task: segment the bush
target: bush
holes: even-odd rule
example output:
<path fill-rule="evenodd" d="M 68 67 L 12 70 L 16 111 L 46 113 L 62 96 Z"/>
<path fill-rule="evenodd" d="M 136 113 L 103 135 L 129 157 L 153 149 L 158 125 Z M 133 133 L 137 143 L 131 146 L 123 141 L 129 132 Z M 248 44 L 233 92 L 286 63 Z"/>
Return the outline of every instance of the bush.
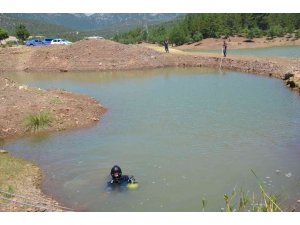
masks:
<path fill-rule="evenodd" d="M 29 31 L 26 29 L 25 25 L 21 24 L 17 26 L 16 29 L 16 34 L 17 38 L 23 41 L 27 39 L 30 35 Z"/>
<path fill-rule="evenodd" d="M 196 42 L 201 41 L 203 38 L 203 34 L 201 32 L 197 32 L 193 35 L 192 39 Z"/>
<path fill-rule="evenodd" d="M 299 30 L 298 29 L 296 33 L 295 36 L 297 39 L 300 38 L 300 29 Z"/>
<path fill-rule="evenodd" d="M 25 123 L 27 130 L 35 132 L 41 128 L 43 128 L 51 125 L 52 120 L 49 113 L 47 112 L 39 112 L 41 113 L 33 114 L 29 114 L 25 119 Z"/>
<path fill-rule="evenodd" d="M 263 34 L 262 30 L 257 27 L 255 27 L 251 29 L 255 38 L 258 38 L 263 36 Z"/>
<path fill-rule="evenodd" d="M 7 31 L 1 28 L 0 29 L 0 42 L 5 39 L 9 37 Z"/>
<path fill-rule="evenodd" d="M 281 26 L 278 25 L 274 26 L 270 27 L 270 28 L 267 32 L 267 36 L 271 38 L 277 37 L 281 37 L 284 36 L 285 31 L 284 30 Z"/>
<path fill-rule="evenodd" d="M 185 43 L 186 41 L 186 36 L 183 30 L 178 27 L 176 27 L 172 29 L 170 33 L 170 40 L 171 42 L 176 44 L 177 45 L 181 45 Z"/>

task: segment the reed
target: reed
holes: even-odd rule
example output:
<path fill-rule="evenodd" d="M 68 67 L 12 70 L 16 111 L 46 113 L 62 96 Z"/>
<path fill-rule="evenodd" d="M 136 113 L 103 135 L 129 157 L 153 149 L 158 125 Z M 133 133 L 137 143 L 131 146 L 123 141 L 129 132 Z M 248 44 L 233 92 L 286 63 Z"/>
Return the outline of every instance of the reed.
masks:
<path fill-rule="evenodd" d="M 49 113 L 47 112 L 41 112 L 34 114 L 30 114 L 25 117 L 25 125 L 27 130 L 35 132 L 42 128 L 43 128 L 51 125 L 52 119 Z"/>
<path fill-rule="evenodd" d="M 250 195 L 249 191 L 245 192 L 242 188 L 238 191 L 234 189 L 232 193 L 224 195 L 225 207 L 224 211 L 231 212 L 236 212 L 234 211 L 243 212 L 247 211 L 258 212 L 284 212 L 280 205 L 279 207 L 279 202 L 280 196 L 275 195 L 267 192 L 265 187 L 262 182 L 251 168 L 251 171 L 254 175 L 258 183 L 259 189 L 259 194 L 255 194 L 254 192 Z"/>

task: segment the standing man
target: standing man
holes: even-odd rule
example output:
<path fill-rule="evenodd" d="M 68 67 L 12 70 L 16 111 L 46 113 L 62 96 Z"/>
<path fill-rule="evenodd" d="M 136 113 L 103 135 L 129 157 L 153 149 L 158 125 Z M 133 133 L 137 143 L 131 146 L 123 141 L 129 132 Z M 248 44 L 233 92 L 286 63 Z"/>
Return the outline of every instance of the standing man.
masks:
<path fill-rule="evenodd" d="M 168 40 L 165 40 L 164 43 L 164 45 L 166 53 L 169 53 L 169 49 L 168 44 L 169 46 Z"/>
<path fill-rule="evenodd" d="M 227 43 L 224 41 L 222 49 L 223 55 L 225 58 L 227 54 Z"/>

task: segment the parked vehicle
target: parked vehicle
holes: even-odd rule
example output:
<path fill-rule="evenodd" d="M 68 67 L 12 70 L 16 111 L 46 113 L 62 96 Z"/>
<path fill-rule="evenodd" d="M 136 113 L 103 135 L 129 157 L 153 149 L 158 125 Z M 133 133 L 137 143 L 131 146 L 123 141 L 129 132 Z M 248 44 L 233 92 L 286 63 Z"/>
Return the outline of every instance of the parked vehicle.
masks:
<path fill-rule="evenodd" d="M 70 42 L 66 40 L 59 38 L 55 38 L 57 39 L 53 39 L 51 42 L 51 44 L 57 44 L 68 45 L 72 43 L 73 42 Z"/>
<path fill-rule="evenodd" d="M 41 41 L 45 44 L 43 45 L 50 45 L 53 39 L 54 38 L 46 38 Z"/>
<path fill-rule="evenodd" d="M 40 40 L 36 39 L 35 39 L 33 40 L 29 40 L 25 42 L 26 46 L 41 46 L 45 44 Z"/>

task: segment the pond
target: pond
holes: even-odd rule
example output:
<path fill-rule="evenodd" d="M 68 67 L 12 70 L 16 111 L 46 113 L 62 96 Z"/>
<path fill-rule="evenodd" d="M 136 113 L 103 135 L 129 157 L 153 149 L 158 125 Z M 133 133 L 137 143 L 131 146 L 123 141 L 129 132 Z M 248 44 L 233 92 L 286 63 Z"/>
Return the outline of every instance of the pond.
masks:
<path fill-rule="evenodd" d="M 298 58 L 300 57 L 300 46 L 283 46 L 285 47 L 280 47 L 260 48 L 236 49 L 232 49 L 228 48 L 227 53 L 228 56 L 233 55 L 244 55 L 263 56 L 277 56 L 281 57 Z M 222 54 L 221 49 L 219 50 L 187 50 L 185 51 L 193 52 L 206 53 L 204 52 L 211 53 L 218 53 Z"/>
<path fill-rule="evenodd" d="M 234 188 L 258 192 L 258 182 L 249 169 L 254 170 L 261 180 L 265 182 L 267 190 L 281 195 L 285 205 L 295 204 L 300 197 L 300 96 L 286 88 L 282 81 L 272 78 L 236 72 L 194 68 L 180 69 L 165 69 L 138 71 L 97 73 L 93 72 L 63 73 L 26 73 L 6 75 L 21 83 L 42 88 L 60 88 L 94 97 L 109 109 L 98 124 L 94 127 L 65 132 L 61 132 L 24 138 L 3 145 L 16 156 L 32 160 L 38 163 L 44 172 L 43 190 L 68 206 L 81 211 L 202 211 L 202 198 L 207 200 L 207 211 L 220 211 L 224 205 L 223 194 L 231 193 Z M 119 192 L 109 192 L 106 187 L 111 167 L 116 164 L 120 165 L 124 174 L 134 175 L 140 185 L 139 189 Z"/>

